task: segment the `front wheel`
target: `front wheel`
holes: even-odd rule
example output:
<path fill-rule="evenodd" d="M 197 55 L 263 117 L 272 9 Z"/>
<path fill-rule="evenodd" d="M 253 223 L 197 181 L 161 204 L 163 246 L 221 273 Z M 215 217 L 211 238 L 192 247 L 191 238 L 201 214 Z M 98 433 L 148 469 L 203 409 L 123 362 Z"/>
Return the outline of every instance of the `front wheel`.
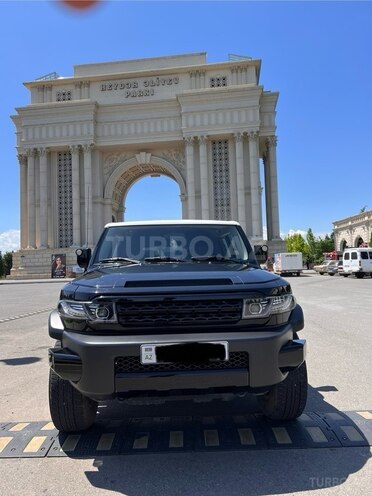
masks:
<path fill-rule="evenodd" d="M 269 392 L 264 395 L 259 397 L 259 401 L 261 405 L 263 414 L 268 418 L 274 420 L 293 420 L 297 418 L 302 414 L 306 404 L 307 398 L 307 389 L 308 387 L 306 361 L 301 366 L 289 373 L 285 380 L 280 383 L 273 386 Z"/>
<path fill-rule="evenodd" d="M 355 277 L 359 279 L 364 278 L 364 273 L 355 273 Z"/>
<path fill-rule="evenodd" d="M 49 383 L 49 402 L 51 418 L 55 426 L 59 431 L 70 432 L 82 431 L 87 429 L 92 426 L 96 418 L 97 402 L 86 397 L 73 387 L 70 382 L 61 378 L 50 368 Z"/>

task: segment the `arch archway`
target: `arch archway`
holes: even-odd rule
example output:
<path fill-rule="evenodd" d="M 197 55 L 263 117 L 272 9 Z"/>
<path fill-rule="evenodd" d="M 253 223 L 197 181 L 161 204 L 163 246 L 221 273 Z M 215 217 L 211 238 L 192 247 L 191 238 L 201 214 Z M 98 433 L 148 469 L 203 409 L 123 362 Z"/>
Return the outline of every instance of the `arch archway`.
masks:
<path fill-rule="evenodd" d="M 361 236 L 357 236 L 355 240 L 354 245 L 355 247 L 359 247 L 364 244 L 364 241 L 362 237 Z"/>
<path fill-rule="evenodd" d="M 124 206 L 128 192 L 133 185 L 142 178 L 149 176 L 155 176 L 159 175 L 168 177 L 173 180 L 178 184 L 180 192 L 180 198 L 182 202 L 182 216 L 185 216 L 186 183 L 184 178 L 178 169 L 173 164 L 162 158 L 154 156 L 149 153 L 142 152 L 120 164 L 112 173 L 108 179 L 104 191 L 104 196 L 106 207 L 106 219 L 110 220 L 113 215 L 117 221 L 123 220 L 125 208 Z"/>
<path fill-rule="evenodd" d="M 344 239 L 342 239 L 340 245 L 340 251 L 342 252 L 348 247 L 347 245 L 347 241 Z"/>

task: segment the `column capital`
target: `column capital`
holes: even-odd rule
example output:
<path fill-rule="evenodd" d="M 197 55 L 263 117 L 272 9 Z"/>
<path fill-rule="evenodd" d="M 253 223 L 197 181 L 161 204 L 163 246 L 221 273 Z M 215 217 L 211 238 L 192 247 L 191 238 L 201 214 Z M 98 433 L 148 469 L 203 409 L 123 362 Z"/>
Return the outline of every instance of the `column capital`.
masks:
<path fill-rule="evenodd" d="M 37 149 L 38 154 L 41 156 L 45 156 L 47 154 L 48 150 L 48 148 L 46 147 L 41 147 Z"/>
<path fill-rule="evenodd" d="M 247 132 L 247 137 L 249 141 L 253 141 L 257 140 L 257 139 L 259 136 L 259 132 L 257 131 L 251 131 Z"/>
<path fill-rule="evenodd" d="M 77 154 L 79 152 L 80 146 L 81 145 L 70 145 L 69 148 L 70 153 L 73 154 Z"/>
<path fill-rule="evenodd" d="M 85 154 L 90 152 L 94 147 L 94 143 L 86 143 L 82 145 L 82 148 Z"/>
<path fill-rule="evenodd" d="M 25 154 L 18 154 L 17 157 L 20 165 L 26 165 L 27 163 L 27 155 Z"/>
<path fill-rule="evenodd" d="M 35 149 L 33 148 L 27 148 L 25 152 L 27 157 L 35 157 Z"/>
<path fill-rule="evenodd" d="M 277 146 L 277 142 L 278 140 L 276 136 L 271 136 L 267 138 L 266 138 L 265 142 L 268 148 L 271 147 L 275 147 Z"/>
<path fill-rule="evenodd" d="M 184 136 L 184 138 L 183 138 L 187 146 L 188 145 L 193 145 L 194 141 L 194 136 Z"/>
<path fill-rule="evenodd" d="M 187 200 L 187 195 L 184 193 L 183 193 L 179 195 L 181 202 L 183 202 Z"/>
<path fill-rule="evenodd" d="M 200 144 L 206 144 L 208 140 L 209 139 L 207 135 L 201 135 L 197 136 L 197 138 Z"/>
<path fill-rule="evenodd" d="M 236 143 L 241 142 L 243 139 L 243 132 L 235 132 L 234 134 L 233 132 L 234 139 Z"/>

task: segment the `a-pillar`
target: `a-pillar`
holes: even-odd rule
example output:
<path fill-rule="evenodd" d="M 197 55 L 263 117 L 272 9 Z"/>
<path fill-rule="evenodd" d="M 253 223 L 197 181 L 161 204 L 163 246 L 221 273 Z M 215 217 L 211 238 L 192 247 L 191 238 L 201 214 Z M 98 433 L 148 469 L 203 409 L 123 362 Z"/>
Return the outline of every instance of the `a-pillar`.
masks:
<path fill-rule="evenodd" d="M 277 140 L 276 136 L 271 136 L 266 141 L 268 151 L 269 165 L 269 180 L 271 220 L 271 238 L 267 239 L 280 239 L 279 213 L 278 190 L 277 169 L 277 165 L 276 150 Z"/>
<path fill-rule="evenodd" d="M 209 210 L 209 198 L 208 175 L 207 150 L 207 137 L 205 136 L 198 137 L 199 143 L 199 149 L 200 171 L 201 197 L 201 218 L 205 220 L 209 219 L 210 215 Z"/>
<path fill-rule="evenodd" d="M 252 238 L 262 240 L 263 236 L 262 225 L 262 210 L 261 201 L 260 182 L 259 165 L 258 142 L 258 132 L 251 132 L 248 134 L 249 146 L 249 161 L 250 173 L 251 195 L 251 205 L 252 227 Z"/>
<path fill-rule="evenodd" d="M 241 225 L 244 231 L 246 231 L 246 224 L 245 201 L 245 185 L 244 168 L 243 145 L 243 133 L 235 133 L 234 136 L 235 141 L 236 163 L 237 189 L 237 197 L 238 217 L 238 221 Z"/>
<path fill-rule="evenodd" d="M 40 178 L 39 182 L 40 214 L 39 224 L 40 234 L 39 243 L 40 241 L 40 248 L 48 248 L 48 182 L 47 159 L 47 148 L 41 148 L 38 150 L 39 154 L 39 172 Z"/>
<path fill-rule="evenodd" d="M 28 149 L 26 153 L 27 153 L 27 200 L 28 222 L 28 244 L 27 248 L 36 248 L 36 219 L 35 196 L 35 153 L 33 149 Z"/>
<path fill-rule="evenodd" d="M 194 160 L 194 137 L 185 137 L 186 149 L 186 163 L 187 185 L 187 192 L 188 214 L 188 218 L 192 219 L 196 219 L 196 211 L 195 188 L 195 183 Z"/>
<path fill-rule="evenodd" d="M 72 208 L 73 216 L 72 214 L 73 234 L 73 246 L 78 247 L 81 245 L 81 233 L 80 210 L 80 180 L 79 153 L 80 149 L 78 145 L 70 146 L 71 159 L 72 171 Z"/>
<path fill-rule="evenodd" d="M 85 243 L 88 247 L 93 245 L 93 212 L 92 189 L 92 160 L 91 151 L 94 145 L 90 144 L 83 145 L 84 157 L 84 189 L 85 205 Z"/>
<path fill-rule="evenodd" d="M 20 248 L 24 250 L 27 246 L 28 242 L 27 236 L 28 232 L 28 221 L 27 210 L 28 206 L 27 204 L 28 200 L 27 191 L 27 156 L 19 154 L 18 157 L 20 168 L 20 228 Z"/>

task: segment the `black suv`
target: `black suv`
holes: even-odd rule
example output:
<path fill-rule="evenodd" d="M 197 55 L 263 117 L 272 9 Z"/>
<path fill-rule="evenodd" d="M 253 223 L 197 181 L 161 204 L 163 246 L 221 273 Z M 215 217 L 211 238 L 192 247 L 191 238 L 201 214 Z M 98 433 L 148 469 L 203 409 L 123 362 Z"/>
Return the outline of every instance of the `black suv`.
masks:
<path fill-rule="evenodd" d="M 235 222 L 190 220 L 113 223 L 106 226 L 92 255 L 89 249 L 78 251 L 78 263 L 86 269 L 85 273 L 62 288 L 58 307 L 49 316 L 49 335 L 58 341 L 49 352 L 50 373 L 49 394 L 51 416 L 57 430 L 70 432 L 87 429 L 94 423 L 98 400 L 168 394 L 199 394 L 233 392 L 249 392 L 258 396 L 264 415 L 272 419 L 290 420 L 298 417 L 304 409 L 307 395 L 307 377 L 305 359 L 306 343 L 296 335 L 304 326 L 302 308 L 296 303 L 289 284 L 280 277 L 260 268 L 253 249 L 239 224 Z"/>

